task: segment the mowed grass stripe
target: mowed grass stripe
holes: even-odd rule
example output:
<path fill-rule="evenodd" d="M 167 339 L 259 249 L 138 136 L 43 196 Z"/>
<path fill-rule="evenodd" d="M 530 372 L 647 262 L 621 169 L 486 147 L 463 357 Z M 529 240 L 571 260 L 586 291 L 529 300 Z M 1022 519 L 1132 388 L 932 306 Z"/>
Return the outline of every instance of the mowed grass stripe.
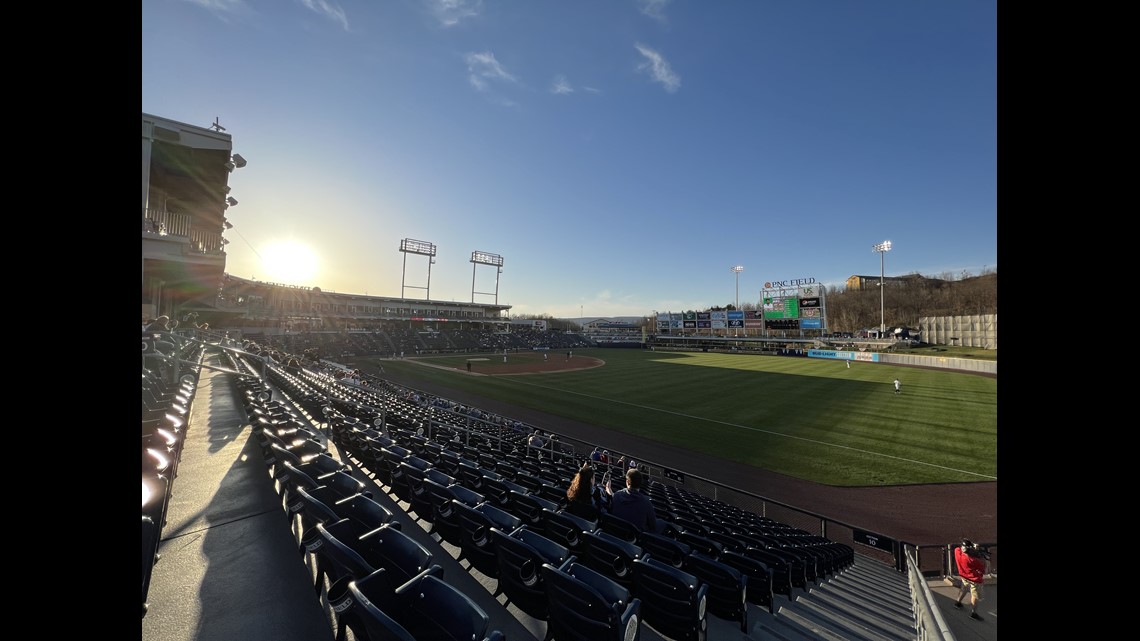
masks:
<path fill-rule="evenodd" d="M 384 365 L 441 385 L 690 449 L 821 483 L 856 486 L 996 480 L 996 379 L 962 373 L 856 362 L 849 370 L 844 363 L 815 359 L 729 354 L 674 353 L 616 349 L 583 352 L 606 361 L 605 367 L 574 372 L 521 376 L 473 376 L 388 360 Z M 429 362 L 461 368 L 466 357 L 429 358 Z M 903 383 L 903 394 L 895 396 L 891 382 L 897 375 Z"/>

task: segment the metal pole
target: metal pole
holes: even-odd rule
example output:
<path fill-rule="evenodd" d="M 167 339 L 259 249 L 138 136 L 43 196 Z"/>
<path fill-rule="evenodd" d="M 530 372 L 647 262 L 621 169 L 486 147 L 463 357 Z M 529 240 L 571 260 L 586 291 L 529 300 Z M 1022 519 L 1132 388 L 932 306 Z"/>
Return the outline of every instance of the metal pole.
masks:
<path fill-rule="evenodd" d="M 880 291 L 881 305 L 881 322 L 879 339 L 881 340 L 885 332 L 885 300 L 883 287 L 884 285 L 884 264 L 885 252 L 880 251 L 881 265 Z"/>

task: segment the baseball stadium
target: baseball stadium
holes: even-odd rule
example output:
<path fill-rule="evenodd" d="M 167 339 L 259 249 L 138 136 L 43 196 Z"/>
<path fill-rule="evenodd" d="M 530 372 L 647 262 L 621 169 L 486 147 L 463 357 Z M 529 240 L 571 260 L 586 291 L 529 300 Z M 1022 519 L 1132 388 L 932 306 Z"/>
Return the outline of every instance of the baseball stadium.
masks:
<path fill-rule="evenodd" d="M 924 319 L 921 333 L 985 347 L 991 358 L 947 348 L 929 354 L 901 348 L 898 336 L 835 337 L 818 324 L 769 323 L 763 311 L 654 312 L 639 323 L 603 319 L 574 327 L 512 318 L 510 304 L 456 302 L 336 293 L 241 278 L 226 272 L 224 207 L 208 194 L 227 193 L 228 173 L 244 164 L 226 133 L 143 113 L 142 637 L 144 641 L 396 639 L 480 641 L 810 639 L 883 641 L 997 639 L 997 400 L 996 315 Z M 593 519 L 570 513 L 566 492 L 590 476 L 599 496 L 628 485 L 651 503 L 656 523 L 645 529 L 602 508 Z M 825 319 L 826 303 L 798 286 L 770 294 L 818 311 L 804 320 Z M 966 580 L 955 561 L 961 553 L 984 562 L 984 578 Z M 975 622 L 960 606 L 971 589 L 982 595 Z M 426 259 L 428 244 L 404 238 L 400 250 Z M 472 263 L 494 267 L 501 257 L 473 251 Z M 186 205 L 177 212 L 155 204 L 173 196 Z"/>

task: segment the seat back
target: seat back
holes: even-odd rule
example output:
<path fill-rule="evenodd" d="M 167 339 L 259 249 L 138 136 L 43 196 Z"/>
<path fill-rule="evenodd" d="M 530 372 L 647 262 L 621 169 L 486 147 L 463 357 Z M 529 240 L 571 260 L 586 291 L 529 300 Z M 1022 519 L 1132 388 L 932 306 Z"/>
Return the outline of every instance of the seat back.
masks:
<path fill-rule="evenodd" d="M 390 524 L 398 530 L 400 526 L 393 513 L 375 500 L 363 494 L 354 494 L 354 495 L 338 500 L 332 507 L 339 515 L 352 521 L 356 527 L 358 533 L 370 532 L 386 524 Z"/>
<path fill-rule="evenodd" d="M 299 487 L 288 507 L 291 517 L 298 517 L 296 534 L 299 541 L 306 545 L 311 542 L 315 534 L 315 525 L 319 523 L 334 523 L 342 518 L 333 507 L 337 501 L 345 497 L 341 495 L 333 488 L 323 485 L 310 489 Z"/>
<path fill-rule="evenodd" d="M 388 613 L 395 610 L 395 595 L 384 569 L 379 569 L 366 577 L 352 582 L 348 585 L 348 607 L 341 612 L 341 619 L 353 633 L 353 638 L 369 641 L 417 641 L 415 637 Z"/>
<path fill-rule="evenodd" d="M 316 477 L 317 481 L 324 485 L 332 487 L 343 496 L 347 496 L 358 493 L 370 498 L 373 496 L 369 486 L 359 479 L 355 477 L 349 472 L 342 469 Z"/>
<path fill-rule="evenodd" d="M 397 617 L 402 626 L 417 639 L 429 639 L 443 641 L 466 641 L 481 640 L 487 637 L 490 618 L 470 597 L 432 574 L 424 574 L 396 589 L 396 598 L 400 608 Z"/>
<path fill-rule="evenodd" d="M 723 544 L 704 535 L 694 533 L 687 530 L 677 534 L 677 540 L 690 546 L 693 551 L 703 554 L 713 559 L 718 559 L 723 552 Z"/>
<path fill-rule="evenodd" d="M 557 504 L 533 494 L 520 492 L 512 489 L 510 497 L 510 505 L 508 510 L 523 521 L 523 523 L 539 531 L 543 528 L 543 510 L 555 511 L 559 510 Z"/>
<path fill-rule="evenodd" d="M 503 594 L 522 611 L 540 620 L 546 620 L 548 616 L 547 595 L 540 568 L 547 563 L 559 567 L 570 557 L 570 552 L 564 547 L 530 530 L 524 525 L 509 534 L 493 527 L 491 532 L 499 568 L 497 592 Z"/>
<path fill-rule="evenodd" d="M 646 554 L 675 568 L 683 568 L 686 557 L 690 554 L 691 550 L 690 546 L 675 539 L 655 533 L 643 532 L 641 536 L 641 547 Z"/>
<path fill-rule="evenodd" d="M 642 557 L 643 553 L 642 548 L 603 531 L 599 530 L 594 532 L 584 532 L 582 536 L 585 543 L 585 564 L 592 569 L 628 587 L 632 584 L 632 568 L 634 561 Z"/>
<path fill-rule="evenodd" d="M 774 614 L 773 589 L 773 574 L 771 569 L 761 561 L 747 557 L 740 553 L 726 551 L 717 562 L 719 562 L 734 568 L 746 576 L 748 580 L 747 597 L 749 602 L 765 608 Z"/>
<path fill-rule="evenodd" d="M 564 509 L 559 511 L 544 510 L 543 514 L 544 520 L 544 533 L 550 539 L 566 547 L 576 554 L 585 554 L 585 543 L 582 537 L 583 532 L 595 532 L 598 528 L 597 523 L 572 514 Z"/>
<path fill-rule="evenodd" d="M 646 622 L 667 637 L 687 641 L 703 641 L 707 633 L 707 598 L 708 586 L 693 575 L 651 558 L 635 559 L 633 566 L 633 593 L 642 602 L 642 614 Z"/>
<path fill-rule="evenodd" d="M 600 530 L 630 543 L 639 544 L 641 533 L 634 524 L 627 520 L 607 512 L 603 512 L 599 514 L 598 526 Z"/>
<path fill-rule="evenodd" d="M 518 518 L 485 502 L 473 508 L 453 499 L 452 505 L 456 512 L 461 530 L 460 559 L 465 559 L 478 571 L 489 577 L 496 578 L 498 574 L 498 562 L 491 533 L 492 527 L 505 531 L 513 531 L 523 524 Z"/>
<path fill-rule="evenodd" d="M 377 569 L 367 561 L 356 547 L 358 540 L 354 526 L 346 518 L 333 523 L 319 523 L 315 525 L 317 538 L 305 548 L 317 558 L 317 573 L 315 589 L 319 596 L 323 588 L 327 590 L 329 602 L 337 600 L 337 591 L 347 590 L 347 582 L 367 576 Z M 324 581 L 325 577 L 328 581 L 328 586 Z"/>
<path fill-rule="evenodd" d="M 548 603 L 548 638 L 564 641 L 637 641 L 640 637 L 640 601 L 632 596 L 628 589 L 583 565 L 569 562 L 562 569 L 546 563 L 541 567 L 541 575 L 547 589 Z"/>
<path fill-rule="evenodd" d="M 739 622 L 743 633 L 748 631 L 748 576 L 737 569 L 731 566 L 698 553 L 692 553 L 686 559 L 683 569 L 701 581 L 708 585 L 708 609 L 715 615 L 722 618 Z"/>
<path fill-rule="evenodd" d="M 768 553 L 765 549 L 753 547 L 745 548 L 743 556 L 763 563 L 772 572 L 772 588 L 774 593 L 791 597 L 793 585 L 793 572 L 790 564 L 781 557 Z"/>
<path fill-rule="evenodd" d="M 485 496 L 487 500 L 499 508 L 508 511 L 512 511 L 511 501 L 513 496 L 511 492 L 517 492 L 525 494 L 525 489 L 518 485 L 510 481 L 500 478 L 493 478 L 484 474 L 481 481 L 480 489 L 477 490 Z"/>
<path fill-rule="evenodd" d="M 434 557 L 430 550 L 400 530 L 397 523 L 389 523 L 359 536 L 359 547 L 362 555 L 373 567 L 385 569 L 389 574 L 388 580 L 393 584 L 389 587 L 393 589 L 433 566 Z"/>

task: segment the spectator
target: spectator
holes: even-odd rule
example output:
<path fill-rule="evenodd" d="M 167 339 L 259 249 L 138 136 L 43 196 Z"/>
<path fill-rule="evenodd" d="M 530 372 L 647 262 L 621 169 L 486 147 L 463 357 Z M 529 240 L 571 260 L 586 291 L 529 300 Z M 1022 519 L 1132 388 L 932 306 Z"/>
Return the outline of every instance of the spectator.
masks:
<path fill-rule="evenodd" d="M 984 547 L 972 542 L 968 539 L 964 539 L 959 547 L 955 547 L 954 556 L 961 582 L 959 594 L 955 602 L 955 608 L 962 609 L 962 601 L 968 592 L 971 599 L 971 618 L 981 621 L 982 617 L 977 612 L 977 607 L 982 598 L 984 579 L 989 553 Z"/>
<path fill-rule="evenodd" d="M 648 496 L 641 491 L 644 483 L 644 476 L 640 470 L 634 468 L 625 473 L 626 487 L 616 492 L 612 491 L 611 482 L 607 482 L 606 492 L 611 495 L 610 504 L 610 510 L 613 515 L 625 519 L 631 523 L 640 531 L 657 532 L 658 524 L 653 505 Z"/>
<path fill-rule="evenodd" d="M 587 461 L 580 469 L 572 481 L 567 493 L 566 511 L 576 516 L 597 522 L 601 506 L 601 489 L 594 484 L 595 470 Z"/>
<path fill-rule="evenodd" d="M 600 462 L 601 460 L 601 456 L 602 448 L 598 445 L 591 454 L 590 457 L 591 461 Z"/>
<path fill-rule="evenodd" d="M 145 327 L 143 331 L 150 332 L 164 332 L 169 330 L 169 317 L 165 315 L 160 315 Z"/>
<path fill-rule="evenodd" d="M 530 437 L 528 440 L 528 446 L 532 448 L 541 449 L 545 446 L 545 440 L 543 439 L 541 431 L 536 429 L 534 433 Z"/>

